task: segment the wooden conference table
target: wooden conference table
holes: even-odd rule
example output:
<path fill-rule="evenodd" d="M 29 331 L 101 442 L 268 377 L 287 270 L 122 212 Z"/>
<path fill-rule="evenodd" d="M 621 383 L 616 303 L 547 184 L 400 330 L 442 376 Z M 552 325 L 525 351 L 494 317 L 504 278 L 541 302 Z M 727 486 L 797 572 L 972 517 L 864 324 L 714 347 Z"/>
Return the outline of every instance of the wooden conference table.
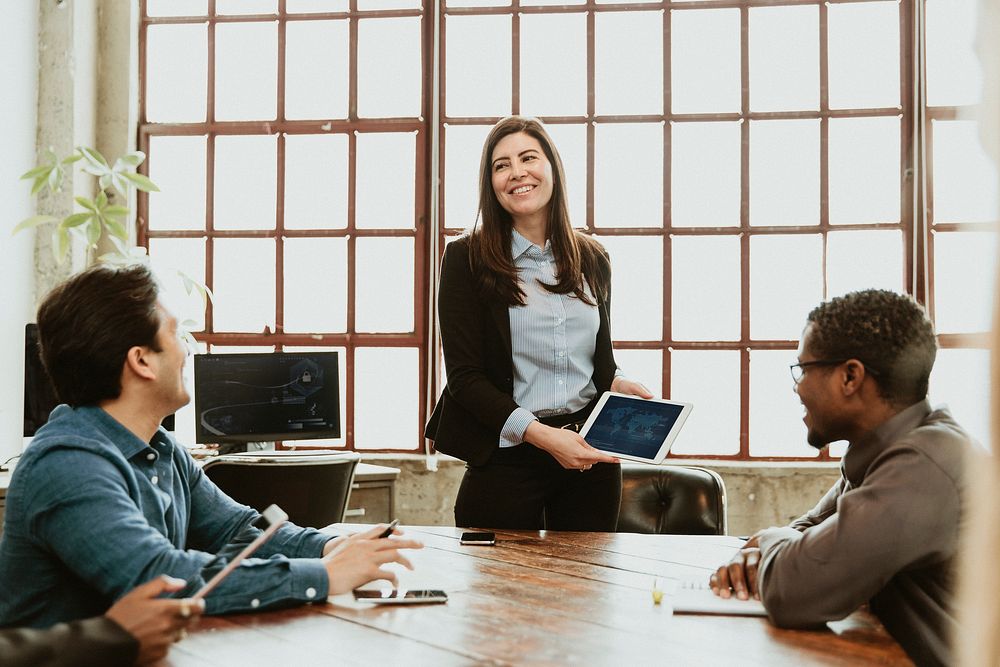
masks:
<path fill-rule="evenodd" d="M 910 664 L 901 648 L 870 615 L 861 611 L 820 631 L 779 630 L 762 617 L 672 615 L 668 597 L 655 606 L 651 594 L 653 579 L 705 577 L 720 563 L 728 559 L 742 542 L 734 537 L 516 531 L 498 531 L 496 547 L 459 545 L 460 529 L 448 527 L 405 527 L 406 534 L 424 541 L 425 549 L 408 553 L 417 570 L 401 574 L 402 587 L 444 589 L 449 595 L 448 604 L 380 607 L 354 602 L 352 596 L 331 597 L 330 602 L 272 612 L 204 618 L 186 639 L 174 645 L 165 663 L 175 667 L 212 666 L 411 665 L 526 664 L 553 665 L 796 665 Z M 334 526 L 352 531 L 362 526 Z"/>

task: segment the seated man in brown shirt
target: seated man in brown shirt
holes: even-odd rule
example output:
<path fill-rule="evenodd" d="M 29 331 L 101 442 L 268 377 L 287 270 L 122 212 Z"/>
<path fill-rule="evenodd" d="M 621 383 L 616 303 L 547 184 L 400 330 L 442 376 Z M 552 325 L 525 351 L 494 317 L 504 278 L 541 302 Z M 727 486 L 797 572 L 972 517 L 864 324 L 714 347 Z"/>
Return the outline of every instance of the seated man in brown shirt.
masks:
<path fill-rule="evenodd" d="M 795 390 L 804 407 L 808 443 L 818 449 L 841 439 L 850 443 L 841 463 L 841 477 L 816 506 L 789 526 L 765 529 L 755 534 L 729 564 L 721 566 L 710 578 L 711 589 L 723 597 L 760 597 L 772 622 L 783 627 L 804 627 L 840 619 L 866 603 L 917 664 L 949 664 L 949 639 L 955 628 L 953 562 L 957 550 L 964 484 L 963 463 L 974 442 L 944 408 L 932 408 L 925 397 L 937 347 L 933 328 L 921 306 L 908 297 L 885 291 L 870 290 L 852 293 L 821 304 L 809 314 L 792 371 Z"/>

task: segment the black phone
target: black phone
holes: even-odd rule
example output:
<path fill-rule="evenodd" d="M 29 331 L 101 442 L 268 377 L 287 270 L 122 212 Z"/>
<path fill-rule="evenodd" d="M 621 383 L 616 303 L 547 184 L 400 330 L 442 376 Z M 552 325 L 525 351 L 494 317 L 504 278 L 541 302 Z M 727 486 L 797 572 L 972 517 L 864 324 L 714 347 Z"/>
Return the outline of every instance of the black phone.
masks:
<path fill-rule="evenodd" d="M 444 590 L 414 590 L 392 589 L 360 589 L 352 591 L 356 600 L 380 604 L 413 604 L 446 603 L 448 598 Z"/>
<path fill-rule="evenodd" d="M 464 532 L 460 539 L 460 544 L 465 545 L 472 545 L 491 546 L 495 545 L 495 533 L 491 532 Z"/>

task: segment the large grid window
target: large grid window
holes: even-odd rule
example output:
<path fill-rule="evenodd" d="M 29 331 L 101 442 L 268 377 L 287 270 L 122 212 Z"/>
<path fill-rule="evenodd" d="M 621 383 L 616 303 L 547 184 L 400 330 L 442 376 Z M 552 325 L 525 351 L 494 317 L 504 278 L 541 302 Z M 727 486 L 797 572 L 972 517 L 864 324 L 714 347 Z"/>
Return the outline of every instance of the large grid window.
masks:
<path fill-rule="evenodd" d="M 362 449 L 419 449 L 425 394 L 427 273 L 427 117 L 424 78 L 427 22 L 420 2 L 280 0 L 147 0 L 143 5 L 140 47 L 142 74 L 140 146 L 149 156 L 148 173 L 163 191 L 140 200 L 140 243 L 148 243 L 152 261 L 162 269 L 177 268 L 202 279 L 215 293 L 215 306 L 204 310 L 199 298 L 176 293 L 167 295 L 181 315 L 193 319 L 197 338 L 211 351 L 336 350 L 342 353 L 343 438 L 326 444 Z M 187 428 L 194 415 L 177 420 Z"/>
<path fill-rule="evenodd" d="M 962 111 L 978 102 L 979 87 L 970 51 L 973 1 L 928 0 L 615 2 L 496 0 L 387 1 L 337 0 L 146 0 L 143 23 L 143 146 L 150 153 L 149 172 L 165 191 L 140 202 L 141 232 L 154 260 L 206 276 L 220 303 L 201 317 L 199 338 L 214 349 L 333 347 L 346 353 L 346 447 L 406 450 L 420 447 L 420 427 L 445 378 L 431 323 L 435 270 L 444 246 L 475 221 L 479 152 L 491 124 L 513 112 L 544 119 L 566 165 L 571 220 L 607 246 L 613 265 L 612 333 L 620 366 L 656 393 L 697 404 L 672 456 L 744 459 L 831 459 L 843 452 L 842 444 L 819 454 L 807 445 L 788 371 L 807 312 L 823 299 L 870 286 L 908 292 L 929 305 L 942 335 L 931 398 L 951 403 L 960 419 L 985 441 L 986 339 L 988 316 L 964 307 L 971 295 L 984 304 L 994 244 L 995 182 Z"/>

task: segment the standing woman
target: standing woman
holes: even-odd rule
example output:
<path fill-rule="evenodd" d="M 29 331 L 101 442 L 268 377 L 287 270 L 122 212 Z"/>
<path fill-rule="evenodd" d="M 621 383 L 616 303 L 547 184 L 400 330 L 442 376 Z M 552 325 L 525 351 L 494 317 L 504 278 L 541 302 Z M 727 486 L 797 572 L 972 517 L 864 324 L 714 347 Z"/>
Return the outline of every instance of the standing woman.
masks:
<path fill-rule="evenodd" d="M 646 388 L 619 375 L 613 355 L 609 328 L 610 261 L 602 245 L 573 229 L 569 219 L 563 166 L 552 140 L 538 120 L 515 116 L 501 120 L 489 133 L 481 157 L 479 188 L 481 226 L 447 246 L 443 259 L 438 304 L 447 383 L 424 432 L 438 450 L 467 461 L 467 468 L 455 504 L 456 525 L 521 529 L 615 531 L 621 495 L 621 473 L 617 458 L 591 448 L 577 432 L 603 391 L 610 390 L 651 398 Z"/>

